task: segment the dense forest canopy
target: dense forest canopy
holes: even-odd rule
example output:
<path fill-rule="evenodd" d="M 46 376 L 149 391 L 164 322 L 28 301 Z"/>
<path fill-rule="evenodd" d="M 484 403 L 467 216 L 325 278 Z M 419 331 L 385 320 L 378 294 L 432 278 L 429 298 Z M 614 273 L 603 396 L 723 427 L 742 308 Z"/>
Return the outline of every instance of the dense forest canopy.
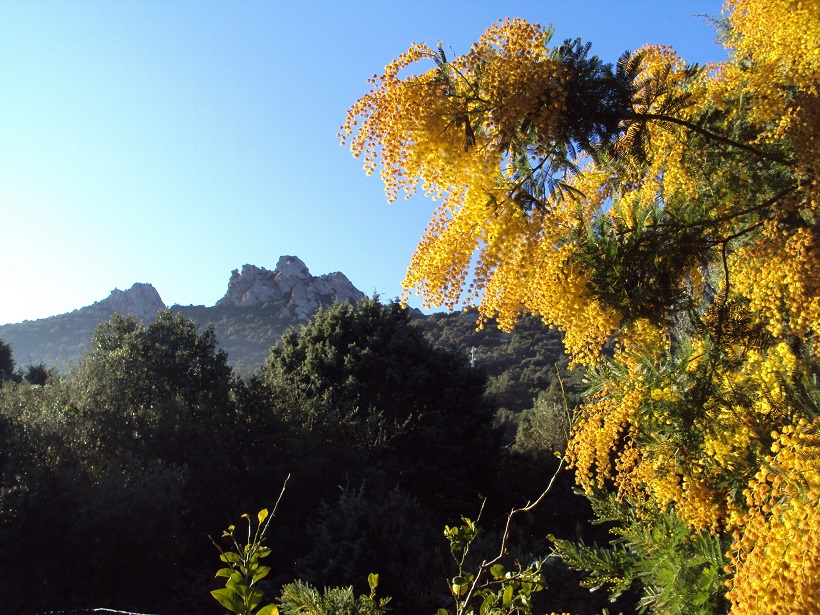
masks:
<path fill-rule="evenodd" d="M 820 324 L 818 155 L 820 151 L 820 8 L 816 2 L 729 0 L 717 27 L 730 56 L 721 64 L 693 67 L 668 47 L 648 45 L 607 64 L 579 39 L 552 44 L 551 30 L 514 18 L 493 24 L 465 55 L 447 54 L 445 46 L 413 45 L 371 80 L 372 89 L 351 107 L 340 135 L 370 173 L 379 168 L 389 200 L 421 190 L 439 203 L 410 263 L 404 287 L 420 293 L 430 305 L 476 303 L 482 315 L 512 329 L 522 314 L 533 313 L 564 332 L 567 352 L 590 380 L 589 396 L 576 416 L 566 458 L 600 518 L 615 522 L 612 549 L 586 548 L 559 541 L 555 550 L 568 562 L 591 571 L 590 584 L 606 584 L 616 596 L 628 588 L 639 593 L 639 606 L 658 613 L 766 612 L 817 613 L 820 593 L 820 505 L 818 354 L 814 338 Z"/>
<path fill-rule="evenodd" d="M 38 612 L 110 605 L 136 612 L 181 613 L 221 612 L 208 595 L 217 554 L 207 536 L 245 512 L 271 505 L 286 475 L 292 478 L 268 537 L 276 544 L 267 592 L 277 596 L 283 583 L 300 579 L 285 592 L 287 605 L 312 596 L 312 586 L 342 586 L 321 600 L 353 599 L 346 586 L 362 587 L 371 572 L 380 572 L 379 591 L 391 597 L 391 609 L 432 610 L 440 597 L 439 584 L 448 574 L 440 528 L 480 505 L 482 495 L 492 499 L 495 512 L 520 495 L 525 482 L 501 479 L 507 467 L 544 464 L 551 451 L 528 445 L 524 453 L 510 453 L 493 421 L 500 393 L 486 394 L 487 372 L 470 366 L 469 357 L 459 346 L 459 329 L 436 323 L 449 342 L 438 348 L 412 312 L 400 306 L 367 299 L 358 304 L 337 304 L 286 334 L 252 376 L 243 380 L 231 369 L 211 327 L 201 331 L 195 321 L 171 310 L 161 311 L 150 325 L 118 314 L 97 326 L 84 360 L 67 372 L 14 369 L 11 346 L 1 344 L 4 374 L 0 384 L 0 546 L 5 554 L 1 586 L 7 591 L 6 612 L 29 615 Z M 567 491 L 562 513 L 574 505 L 577 514 L 562 524 L 568 537 L 589 511 Z M 532 370 L 548 381 L 547 359 L 531 356 Z M 40 588 L 34 593 L 13 591 L 25 585 Z"/>

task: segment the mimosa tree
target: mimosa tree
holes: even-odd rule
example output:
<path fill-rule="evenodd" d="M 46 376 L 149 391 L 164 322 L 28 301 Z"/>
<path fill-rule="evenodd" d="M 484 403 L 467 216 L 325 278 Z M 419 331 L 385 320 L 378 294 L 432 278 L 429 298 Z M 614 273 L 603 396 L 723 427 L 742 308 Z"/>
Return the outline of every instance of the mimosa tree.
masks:
<path fill-rule="evenodd" d="M 534 313 L 564 332 L 566 349 L 577 367 L 586 370 L 592 386 L 576 420 L 566 459 L 602 519 L 614 520 L 617 539 L 606 549 L 556 542 L 556 552 L 573 565 L 591 570 L 590 583 L 606 585 L 615 594 L 637 583 L 643 604 L 654 612 L 815 613 L 820 609 L 820 398 L 816 382 L 820 356 L 813 338 L 820 328 L 820 187 L 816 165 L 820 155 L 820 9 L 817 0 L 727 0 L 720 34 L 728 49 L 728 61 L 703 67 L 689 65 L 670 48 L 650 45 L 622 56 L 613 67 L 590 54 L 590 45 L 577 40 L 550 47 L 551 30 L 517 19 L 493 24 L 465 55 L 452 57 L 443 48 L 414 44 L 370 81 L 373 88 L 351 107 L 340 134 L 369 172 L 380 171 L 389 201 L 421 191 L 439 203 L 410 263 L 404 286 L 432 305 L 477 304 L 482 316 L 510 329 L 523 314 Z"/>

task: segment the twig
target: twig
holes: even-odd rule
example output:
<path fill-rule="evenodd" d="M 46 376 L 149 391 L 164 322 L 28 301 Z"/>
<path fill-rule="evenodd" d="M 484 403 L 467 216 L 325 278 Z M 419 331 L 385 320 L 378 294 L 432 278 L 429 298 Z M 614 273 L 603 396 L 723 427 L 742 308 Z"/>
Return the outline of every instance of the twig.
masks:
<path fill-rule="evenodd" d="M 534 502 L 528 502 L 525 506 L 511 510 L 508 515 L 499 553 L 496 557 L 489 561 L 485 560 L 480 566 L 473 582 L 470 587 L 458 612 L 457 615 L 465 615 L 473 595 L 478 588 L 479 584 L 483 577 L 489 569 L 501 560 L 506 553 L 506 547 L 510 532 L 512 519 L 517 515 L 521 513 L 530 511 L 540 504 L 551 490 L 557 477 L 563 467 L 564 461 L 563 456 L 556 470 L 545 489 Z"/>

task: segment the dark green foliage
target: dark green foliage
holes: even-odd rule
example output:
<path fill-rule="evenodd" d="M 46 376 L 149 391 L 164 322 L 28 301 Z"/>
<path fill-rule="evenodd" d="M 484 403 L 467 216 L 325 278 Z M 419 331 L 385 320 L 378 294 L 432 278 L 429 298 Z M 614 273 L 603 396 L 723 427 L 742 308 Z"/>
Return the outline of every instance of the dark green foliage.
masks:
<path fill-rule="evenodd" d="M 565 453 L 570 431 L 572 424 L 572 411 L 560 396 L 557 382 L 547 391 L 542 391 L 537 397 L 532 408 L 523 411 L 518 420 L 518 428 L 513 449 L 516 454 L 535 460 L 542 460 L 547 456 L 560 457 Z"/>
<path fill-rule="evenodd" d="M 725 598 L 725 560 L 723 554 L 729 547 L 727 538 L 705 532 L 693 532 L 671 509 L 655 513 L 652 519 L 639 519 L 632 515 L 628 503 L 617 501 L 615 495 L 601 492 L 590 496 L 599 523 L 610 523 L 610 532 L 616 536 L 606 547 L 550 537 L 554 544 L 554 553 L 570 566 L 589 573 L 582 585 L 592 588 L 606 587 L 613 601 L 626 592 L 632 593 L 630 602 L 635 602 L 640 612 L 667 613 L 671 615 L 709 615 L 727 612 L 728 604 Z"/>
<path fill-rule="evenodd" d="M 620 122 L 631 110 L 631 101 L 634 90 L 635 67 L 627 62 L 629 52 L 623 53 L 615 71 L 612 65 L 601 61 L 597 56 L 588 56 L 592 43 L 584 43 L 578 38 L 573 40 L 567 39 L 554 52 L 554 56 L 569 70 L 572 77 L 566 83 L 566 105 L 569 112 L 565 115 L 560 140 L 567 144 L 573 144 L 590 153 L 604 144 L 612 143 L 621 130 Z M 569 157 L 576 155 L 573 150 Z"/>
<path fill-rule="evenodd" d="M 640 318 L 649 318 L 655 321 L 670 318 L 669 305 L 676 311 L 694 307 L 681 305 L 685 287 L 682 283 L 684 277 L 694 266 L 705 266 L 708 254 L 714 245 L 708 235 L 708 230 L 690 220 L 676 219 L 670 208 L 657 203 L 645 208 L 635 207 L 628 223 L 624 223 L 622 216 L 611 216 L 600 213 L 593 224 L 579 231 L 578 242 L 582 249 L 574 260 L 591 274 L 588 283 L 591 292 L 605 303 L 618 309 L 628 323 Z M 617 201 L 612 207 L 619 209 Z"/>
<path fill-rule="evenodd" d="M 292 465 L 293 479 L 282 523 L 290 528 L 287 536 L 277 537 L 299 561 L 297 568 L 305 580 L 322 585 L 346 585 L 360 583 L 368 565 L 383 572 L 386 590 L 399 604 L 419 606 L 435 585 L 437 578 L 425 575 L 422 588 L 418 579 L 399 583 L 394 574 L 419 570 L 440 545 L 440 528 L 447 518 L 478 501 L 478 491 L 487 488 L 487 478 L 494 475 L 493 462 L 501 452 L 497 431 L 492 427 L 493 409 L 483 397 L 484 374 L 470 368 L 466 357 L 433 347 L 421 330 L 411 324 L 409 311 L 397 304 L 383 305 L 373 298 L 356 304 L 338 304 L 320 313 L 300 330 L 287 333 L 249 386 L 249 402 L 254 416 L 274 415 L 283 431 L 284 458 L 273 462 Z M 346 489 L 338 501 L 333 496 L 341 485 L 364 486 L 363 491 Z M 306 527 L 304 532 L 293 532 L 294 527 Z M 315 519 L 308 531 L 305 521 Z"/>
<path fill-rule="evenodd" d="M 471 356 L 471 349 L 476 348 L 476 366 L 487 374 L 488 379 L 487 394 L 492 404 L 516 413 L 531 407 L 538 392 L 549 388 L 556 379 L 556 365 L 560 365 L 560 372 L 567 385 L 568 390 L 574 390 L 575 383 L 580 377 L 580 372 L 568 373 L 561 333 L 544 325 L 537 317 L 530 316 L 522 318 L 513 332 L 503 332 L 492 322 L 477 330 L 477 312 L 473 309 L 455 313 L 439 313 L 414 319 L 413 324 L 425 331 L 434 345 L 453 351 L 468 360 Z"/>
<path fill-rule="evenodd" d="M 329 579 L 343 579 L 358 586 L 371 570 L 380 570 L 380 585 L 387 595 L 398 596 L 399 604 L 433 604 L 435 600 L 435 581 L 445 575 L 439 553 L 440 529 L 433 526 L 418 501 L 396 488 L 388 493 L 371 493 L 364 484 L 357 489 L 343 488 L 336 499 L 321 504 L 318 515 L 307 530 L 310 540 L 310 548 L 297 562 L 295 573 L 298 578 L 325 582 Z"/>
<path fill-rule="evenodd" d="M 235 377 L 213 332 L 172 311 L 163 311 L 147 326 L 130 317 L 117 316 L 97 327 L 84 360 L 64 375 L 51 372 L 35 386 L 44 365 L 31 365 L 27 378 L 6 384 L 0 394 L 0 552 L 4 553 L 0 587 L 10 599 L 3 612 L 18 613 L 95 606 L 168 614 L 220 612 L 207 591 L 219 586 L 212 579 L 213 548 L 206 535 L 210 528 L 222 527 L 245 510 L 257 510 L 274 499 L 286 474 L 294 474 L 270 538 L 277 546 L 267 581 L 274 593 L 282 584 L 301 576 L 304 587 L 355 586 L 336 595 L 310 594 L 349 603 L 375 569 L 394 612 L 434 612 L 446 591 L 445 544 L 440 528 L 488 496 L 488 524 L 528 497 L 555 460 L 545 454 L 536 462 L 522 454 L 504 455 L 493 422 L 493 399 L 508 399 L 507 408 L 529 408 L 538 391 L 555 381 L 555 362 L 562 359 L 559 336 L 532 320 L 514 335 L 489 327 L 476 333 L 474 314 L 419 317 L 414 311 L 368 299 L 357 306 L 337 305 L 287 335 L 258 373 L 247 384 Z M 515 542 L 523 558 L 546 553 L 543 537 L 549 531 L 565 537 L 586 514 L 561 482 L 555 506 L 525 521 Z M 469 368 L 471 346 L 478 346 L 478 368 Z M 235 330 L 237 339 L 254 328 L 254 316 L 248 316 L 247 328 Z M 495 389 L 491 396 L 483 394 L 487 373 Z M 436 349 L 424 329 L 440 342 Z"/>
<path fill-rule="evenodd" d="M 10 378 L 13 373 L 15 364 L 13 357 L 13 352 L 12 347 L 1 339 L 0 340 L 0 385 L 4 379 Z"/>
<path fill-rule="evenodd" d="M 380 615 L 392 611 L 388 606 L 390 598 L 376 599 L 375 592 L 378 575 L 370 575 L 371 594 L 356 596 L 352 586 L 331 588 L 327 587 L 321 592 L 311 585 L 298 580 L 283 587 L 280 599 L 281 604 L 280 611 L 283 615 Z"/>
<path fill-rule="evenodd" d="M 252 385 L 266 395 L 280 398 L 284 395 L 309 402 L 286 417 L 319 432 L 331 428 L 336 445 L 367 453 L 368 463 L 375 463 L 395 482 L 412 494 L 422 494 L 428 498 L 435 494 L 452 501 L 475 493 L 490 457 L 498 445 L 490 425 L 494 410 L 483 400 L 484 375 L 470 368 L 467 359 L 433 347 L 419 330 L 411 325 L 409 312 L 397 303 L 383 305 L 371 298 L 355 305 L 338 304 L 329 310 L 320 312 L 300 331 L 291 330 L 274 349 Z"/>
<path fill-rule="evenodd" d="M 235 452 L 237 444 L 237 414 L 231 391 L 234 382 L 224 354 L 217 352 L 212 332 L 198 333 L 193 322 L 164 311 L 150 327 L 118 316 L 97 328 L 89 355 L 67 378 L 50 378 L 43 387 L 23 383 L 4 388 L 0 400 L 0 471 L 0 548 L 14 567 L 5 567 L 0 584 L 12 601 L 5 603 L 4 612 L 35 611 L 114 603 L 125 609 L 173 612 L 178 603 L 201 604 L 188 576 L 204 569 L 209 550 L 203 529 L 219 523 L 233 508 L 232 498 L 239 474 Z M 11 587 L 38 587 L 35 593 L 12 592 Z"/>
<path fill-rule="evenodd" d="M 42 362 L 36 365 L 32 364 L 27 366 L 26 370 L 23 376 L 28 383 L 35 385 L 45 385 L 49 378 L 55 377 L 56 375 L 53 371 L 49 370 L 45 364 Z"/>

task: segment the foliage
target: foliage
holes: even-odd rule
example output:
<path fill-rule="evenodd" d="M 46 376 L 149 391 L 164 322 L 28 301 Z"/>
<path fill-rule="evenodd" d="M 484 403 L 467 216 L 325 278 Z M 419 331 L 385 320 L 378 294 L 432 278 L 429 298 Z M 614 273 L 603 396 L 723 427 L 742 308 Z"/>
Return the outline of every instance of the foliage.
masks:
<path fill-rule="evenodd" d="M 358 488 L 340 487 L 338 498 L 329 502 L 323 500 L 319 508 L 319 512 L 305 532 L 310 540 L 308 549 L 296 561 L 295 574 L 299 579 L 348 582 L 365 578 L 374 567 L 381 570 L 380 583 L 399 606 L 411 604 L 425 605 L 434 603 L 436 598 L 431 582 L 446 573 L 437 548 L 440 537 L 430 518 L 436 517 L 424 509 L 416 498 L 409 496 L 397 487 L 386 493 L 376 485 L 371 489 L 365 483 Z"/>
<path fill-rule="evenodd" d="M 536 612 L 534 597 L 546 588 L 547 557 L 530 557 L 525 565 L 520 559 L 512 557 L 508 549 L 512 531 L 513 520 L 523 514 L 529 513 L 539 506 L 551 492 L 563 465 L 559 463 L 546 488 L 535 501 L 528 502 L 525 506 L 512 509 L 507 515 L 497 555 L 486 557 L 480 556 L 479 561 L 471 551 L 480 533 L 478 525 L 468 518 L 462 516 L 462 524 L 454 527 L 445 526 L 444 534 L 449 543 L 451 556 L 456 566 L 456 575 L 449 581 L 455 615 L 477 614 L 519 615 Z M 449 611 L 441 607 L 437 615 L 448 615 Z M 483 513 L 483 504 L 479 516 Z"/>
<path fill-rule="evenodd" d="M 148 328 L 131 318 L 116 317 L 99 327 L 85 361 L 64 377 L 51 377 L 37 387 L 26 381 L 3 388 L 0 398 L 0 542 L 6 557 L 17 565 L 4 568 L 3 587 L 7 589 L 27 583 L 42 589 L 27 595 L 19 605 L 13 597 L 5 606 L 7 613 L 86 607 L 90 600 L 108 602 L 115 599 L 121 607 L 136 610 L 174 610 L 197 595 L 190 579 L 204 571 L 208 545 L 201 530 L 233 510 L 240 471 L 235 459 L 240 437 L 231 371 L 222 354 L 218 353 L 211 333 L 198 333 L 193 322 L 164 313 Z"/>
<path fill-rule="evenodd" d="M 147 326 L 130 317 L 116 316 L 99 327 L 84 361 L 65 374 L 51 373 L 40 387 L 19 378 L 0 391 L 0 547 L 15 567 L 5 567 L 1 585 L 11 597 L 5 611 L 19 613 L 107 604 L 139 612 L 214 612 L 218 605 L 210 599 L 209 544 L 204 530 L 276 496 L 271 490 L 297 461 L 287 506 L 267 532 L 278 553 L 264 582 L 300 578 L 316 586 L 353 585 L 357 596 L 370 569 L 382 569 L 380 583 L 398 609 L 434 611 L 440 592 L 436 581 L 445 575 L 439 530 L 448 515 L 475 500 L 477 489 L 492 493 L 502 454 L 492 422 L 494 408 L 483 398 L 483 374 L 468 367 L 467 355 L 435 349 L 403 308 L 373 305 L 359 313 L 344 307 L 338 329 L 355 333 L 337 351 L 348 357 L 341 370 L 311 391 L 285 372 L 275 379 L 264 369 L 247 385 L 234 375 L 211 330 L 199 330 L 193 321 L 168 310 Z M 11 589 L 28 583 L 44 589 L 25 596 Z M 397 419 L 392 439 L 384 438 L 386 417 Z M 403 370 L 409 382 L 401 383 L 394 370 Z M 499 504 L 512 492 L 507 480 Z M 394 389 L 400 397 L 383 396 Z"/>
<path fill-rule="evenodd" d="M 226 578 L 226 587 L 211 591 L 212 596 L 224 607 L 238 615 L 278 615 L 278 609 L 271 603 L 257 609 L 264 597 L 264 593 L 256 587 L 257 583 L 267 577 L 271 567 L 261 565 L 259 561 L 271 555 L 271 550 L 263 544 L 267 530 L 287 485 L 287 478 L 271 515 L 267 509 L 261 509 L 257 515 L 257 523 L 254 529 L 252 519 L 246 514 L 241 515 L 247 520 L 248 526 L 247 536 L 243 545 L 238 542 L 235 533 L 237 528 L 231 524 L 221 537 L 228 538 L 234 547 L 234 551 L 225 551 L 215 541 L 214 544 L 220 552 L 220 560 L 229 565 L 217 571 L 216 576 Z"/>
<path fill-rule="evenodd" d="M 814 337 L 820 327 L 817 167 L 820 120 L 820 14 L 812 2 L 728 0 L 722 38 L 730 53 L 727 62 L 701 68 L 689 65 L 668 47 L 646 46 L 609 66 L 590 54 L 590 46 L 574 40 L 550 49 L 551 30 L 517 19 L 495 23 L 465 55 L 448 58 L 442 48 L 415 44 L 372 80 L 372 90 L 351 107 L 340 134 L 371 173 L 379 166 L 389 200 L 421 190 L 440 202 L 408 268 L 405 289 L 421 293 L 428 305 L 477 303 L 480 315 L 509 329 L 527 312 L 560 329 L 574 365 L 585 368 L 589 386 L 565 455 L 581 488 L 620 537 L 606 551 L 557 547 L 561 553 L 592 570 L 592 579 L 616 578 L 616 590 L 637 583 L 640 607 L 655 612 L 748 612 L 764 601 L 778 611 L 813 612 L 820 569 L 817 557 L 795 559 L 798 548 L 811 553 L 817 546 L 808 538 L 791 552 L 794 535 L 815 524 L 817 458 L 811 451 L 819 411 L 816 378 L 820 364 Z M 732 556 L 725 570 L 718 556 L 728 546 Z M 602 512 L 616 505 L 624 509 L 609 518 Z"/>
<path fill-rule="evenodd" d="M 56 370 L 50 369 L 42 362 L 38 364 L 31 364 L 27 366 L 23 376 L 28 383 L 36 385 L 45 385 L 49 378 L 53 378 L 56 377 Z"/>
<path fill-rule="evenodd" d="M 264 598 L 264 593 L 258 586 L 269 574 L 272 568 L 260 564 L 261 560 L 271 556 L 271 549 L 263 544 L 266 539 L 267 530 L 287 485 L 288 477 L 271 514 L 266 508 L 258 511 L 256 526 L 246 513 L 241 516 L 248 521 L 247 537 L 241 543 L 236 536 L 236 526 L 230 525 L 222 535 L 223 540 L 228 538 L 234 550 L 226 551 L 213 541 L 220 553 L 220 560 L 229 565 L 217 571 L 216 576 L 228 579 L 225 587 L 211 591 L 212 596 L 225 608 L 238 615 L 278 615 L 280 610 L 273 602 L 258 608 Z M 352 587 L 340 588 L 326 588 L 322 595 L 310 584 L 297 580 L 284 586 L 279 600 L 282 614 L 288 615 L 379 615 L 386 612 L 386 606 L 391 598 L 375 599 L 379 575 L 371 573 L 368 577 L 370 594 L 356 597 Z"/>
<path fill-rule="evenodd" d="M 473 503 L 494 473 L 493 460 L 501 455 L 500 437 L 492 424 L 493 409 L 483 397 L 484 374 L 469 367 L 468 357 L 434 347 L 412 320 L 410 312 L 396 303 L 383 305 L 374 298 L 354 304 L 339 304 L 320 312 L 300 329 L 286 334 L 248 385 L 248 413 L 280 429 L 266 438 L 276 440 L 278 449 L 268 463 L 281 468 L 292 459 L 301 460 L 293 470 L 294 484 L 282 525 L 290 530 L 277 536 L 285 557 L 295 562 L 293 573 L 313 585 L 356 586 L 372 567 L 383 571 L 382 586 L 405 609 L 423 610 L 435 604 L 435 574 L 442 566 L 437 561 L 437 528 L 466 502 Z M 253 431 L 268 429 L 257 421 Z"/>
<path fill-rule="evenodd" d="M 309 584 L 298 580 L 283 587 L 280 600 L 282 615 L 382 615 L 388 611 L 387 605 L 391 598 L 384 598 L 376 599 L 376 591 L 379 575 L 371 573 L 368 577 L 370 593 L 356 596 L 352 586 L 348 587 L 327 588 L 321 593 L 314 587 Z"/>
<path fill-rule="evenodd" d="M 650 609 L 654 612 L 683 615 L 725 612 L 726 604 L 722 589 L 724 560 L 723 553 L 727 545 L 725 539 L 707 532 L 692 532 L 685 522 L 678 517 L 673 509 L 657 513 L 649 518 L 635 518 L 628 503 L 618 501 L 613 494 L 599 492 L 591 496 L 599 521 L 613 524 L 611 530 L 616 536 L 607 548 L 582 542 L 550 537 L 555 546 L 554 553 L 573 568 L 590 572 L 580 584 L 591 589 L 607 587 L 613 600 L 630 590 L 638 595 L 637 606 L 640 611 Z"/>
<path fill-rule="evenodd" d="M 538 393 L 551 388 L 556 381 L 556 364 L 560 365 L 560 374 L 569 389 L 577 388 L 577 373 L 567 372 L 567 362 L 560 333 L 544 325 L 537 317 L 523 317 L 512 332 L 500 330 L 495 322 L 488 322 L 477 330 L 479 316 L 474 308 L 454 313 L 436 313 L 414 319 L 413 324 L 426 332 L 432 343 L 439 347 L 454 351 L 465 357 L 471 357 L 473 347 L 476 352 L 476 366 L 485 372 L 488 380 L 486 394 L 494 405 L 516 414 L 531 407 Z"/>
<path fill-rule="evenodd" d="M 14 364 L 12 347 L 1 339 L 0 340 L 0 384 L 4 380 L 12 375 L 14 371 Z"/>
<path fill-rule="evenodd" d="M 543 454 L 554 455 L 562 457 L 566 450 L 573 422 L 572 411 L 566 397 L 562 397 L 557 389 L 563 383 L 559 380 L 555 380 L 549 390 L 539 393 L 532 408 L 525 410 L 520 418 L 513 449 L 516 453 L 528 456 L 535 460 L 540 458 Z"/>
<path fill-rule="evenodd" d="M 478 575 L 467 569 L 465 565 L 471 546 L 478 534 L 478 528 L 474 522 L 467 518 L 462 518 L 462 525 L 454 527 L 446 526 L 444 533 L 450 544 L 451 554 L 458 568 L 458 573 L 451 581 L 451 592 L 454 598 L 456 613 L 503 614 L 523 614 L 532 612 L 531 595 L 544 589 L 543 560 L 534 560 L 525 566 L 517 562 L 512 570 L 508 570 L 502 563 L 496 563 L 488 567 L 484 562 L 480 568 Z M 486 567 L 490 573 L 484 575 L 484 581 L 480 576 Z M 445 615 L 449 612 L 445 609 L 439 609 L 438 614 Z"/>
<path fill-rule="evenodd" d="M 482 399 L 484 375 L 470 368 L 466 358 L 433 347 L 420 331 L 411 325 L 409 311 L 397 304 L 382 305 L 374 298 L 355 304 L 338 304 L 328 310 L 322 310 L 299 331 L 293 330 L 284 336 L 250 386 L 266 404 L 275 404 L 284 400 L 295 400 L 282 420 L 321 439 L 328 450 L 339 449 L 351 462 L 344 467 L 356 483 L 354 454 L 366 465 L 376 463 L 388 477 L 387 482 L 397 484 L 409 494 L 431 498 L 432 493 L 452 501 L 473 496 L 479 485 L 478 475 L 488 465 L 488 452 L 498 450 L 498 438 L 491 426 L 492 408 Z"/>

